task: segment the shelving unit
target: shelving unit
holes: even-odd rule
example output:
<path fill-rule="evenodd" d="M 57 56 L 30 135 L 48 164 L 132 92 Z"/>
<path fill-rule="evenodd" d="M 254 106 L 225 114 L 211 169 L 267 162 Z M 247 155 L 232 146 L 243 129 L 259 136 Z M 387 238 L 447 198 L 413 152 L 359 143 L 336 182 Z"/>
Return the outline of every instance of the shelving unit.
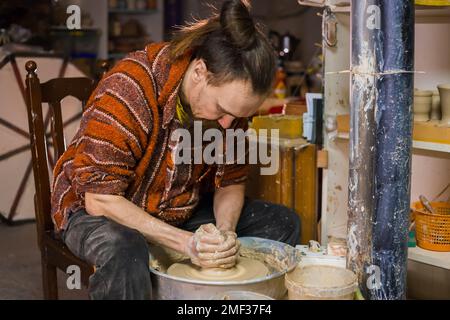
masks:
<path fill-rule="evenodd" d="M 450 252 L 437 252 L 423 249 L 419 247 L 415 247 L 413 248 L 409 248 L 408 255 L 409 259 L 413 261 L 418 262 L 448 270 L 450 270 Z"/>
<path fill-rule="evenodd" d="M 134 6 L 132 9 L 122 8 L 108 8 L 108 58 L 114 60 L 118 60 L 124 57 L 129 52 L 142 49 L 149 43 L 153 41 L 156 42 L 162 41 L 164 29 L 163 24 L 163 0 L 158 0 L 156 3 L 156 8 L 135 9 Z M 126 35 L 115 34 L 114 29 L 114 23 L 119 23 L 123 29 L 124 24 L 132 19 L 143 29 L 141 33 L 133 35 L 125 34 Z"/>
<path fill-rule="evenodd" d="M 425 18 L 443 18 L 450 17 L 450 6 L 436 6 L 416 5 L 416 17 Z M 342 1 L 338 2 L 339 5 L 333 3 L 333 1 L 329 1 L 323 0 L 324 1 L 310 0 L 298 0 L 299 4 L 304 6 L 319 7 L 323 7 L 328 6 L 332 12 L 337 13 L 350 13 L 351 9 L 350 2 L 348 5 L 342 4 Z"/>
<path fill-rule="evenodd" d="M 148 35 L 150 40 L 156 42 L 161 42 L 164 38 L 164 0 L 156 0 L 156 9 L 150 9 L 146 8 L 141 10 L 137 10 L 137 0 L 132 10 L 126 9 L 120 1 L 116 1 L 118 6 L 120 2 L 120 8 L 109 8 L 109 0 L 97 0 L 93 1 L 83 1 L 82 6 L 82 10 L 91 17 L 94 23 L 94 27 L 98 29 L 100 33 L 98 56 L 99 59 L 109 59 L 116 60 L 122 58 L 126 53 L 117 52 L 117 50 L 110 50 L 109 45 L 109 41 L 112 34 L 110 19 L 115 16 L 123 23 L 130 19 L 135 19 L 141 24 Z M 138 48 L 143 50 L 144 46 Z"/>
<path fill-rule="evenodd" d="M 350 48 L 351 44 L 350 23 L 350 7 L 338 7 L 334 4 L 344 1 L 326 0 L 305 0 L 298 3 L 321 7 L 328 6 L 334 14 L 338 25 L 336 30 L 337 46 L 329 48 L 324 41 L 325 75 L 324 79 L 325 85 L 324 91 L 325 101 L 325 146 L 329 158 L 328 169 L 324 170 L 322 184 L 322 200 L 321 241 L 322 245 L 326 245 L 329 236 L 343 238 L 347 237 L 347 219 L 349 144 L 349 126 L 348 119 L 341 120 L 350 114 L 350 75 L 341 71 L 350 69 Z M 416 70 L 425 72 L 416 75 L 416 88 L 436 91 L 437 84 L 450 82 L 450 43 L 450 7 L 426 7 L 416 5 Z M 413 146 L 412 177 L 412 199 L 417 199 L 419 195 L 423 194 L 431 198 L 437 195 L 450 180 L 450 142 L 446 143 L 448 139 L 448 131 L 434 132 L 432 138 L 422 135 L 427 130 L 416 130 L 421 126 L 416 124 Z M 450 264 L 450 254 L 429 251 L 413 247 L 410 251 L 410 260 L 438 267 L 447 269 Z"/>
<path fill-rule="evenodd" d="M 444 22 L 450 20 L 450 6 L 430 6 L 416 5 L 416 23 L 429 23 Z"/>
<path fill-rule="evenodd" d="M 415 139 L 413 142 L 413 148 L 416 150 L 421 150 L 438 152 L 443 153 L 450 153 L 450 143 L 442 143 L 434 141 L 423 141 L 419 138 L 423 137 L 423 133 L 419 134 L 415 134 Z M 338 123 L 338 131 L 336 137 L 337 138 L 345 141 L 350 139 L 349 128 L 349 115 L 345 116 L 339 116 Z M 435 135 L 440 135 L 440 139 L 450 140 L 450 135 L 449 133 L 450 129 L 444 128 L 436 128 L 435 131 Z M 415 123 L 415 131 L 418 131 L 418 129 L 428 125 L 427 124 Z"/>
<path fill-rule="evenodd" d="M 421 150 L 438 152 L 445 153 L 450 153 L 450 144 L 445 144 L 428 142 L 418 141 L 413 141 L 413 148 L 417 150 Z M 349 140 L 350 138 L 350 134 L 345 132 L 341 132 L 337 134 L 337 138 L 343 140 Z"/>
<path fill-rule="evenodd" d="M 419 150 L 433 151 L 437 152 L 448 153 L 450 154 L 450 144 L 435 143 L 429 142 L 417 141 L 413 141 L 413 148 Z"/>

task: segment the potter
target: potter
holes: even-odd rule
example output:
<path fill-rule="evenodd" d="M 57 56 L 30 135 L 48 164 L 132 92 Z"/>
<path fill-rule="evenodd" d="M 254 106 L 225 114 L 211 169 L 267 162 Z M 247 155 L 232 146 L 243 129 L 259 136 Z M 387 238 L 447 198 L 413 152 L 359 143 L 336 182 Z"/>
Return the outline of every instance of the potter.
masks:
<path fill-rule="evenodd" d="M 278 241 L 296 246 L 300 239 L 300 222 L 297 213 L 284 206 L 245 197 L 246 182 L 250 169 L 248 163 L 238 163 L 237 159 L 231 163 L 175 163 L 173 155 L 177 143 L 169 138 L 176 129 L 196 130 L 191 125 L 196 121 L 202 121 L 202 127 L 236 131 L 248 129 L 248 118 L 255 114 L 271 92 L 276 70 L 274 50 L 266 35 L 252 18 L 248 1 L 230 0 L 223 2 L 222 8 L 206 19 L 179 29 L 170 42 L 152 43 L 121 60 L 99 83 L 94 95 L 86 104 L 77 137 L 58 161 L 54 174 L 55 180 L 52 186 L 52 216 L 57 232 L 62 233 L 65 244 L 74 255 L 97 267 L 89 282 L 89 294 L 92 299 L 150 299 L 153 288 L 149 270 L 149 244 L 166 247 L 187 257 L 193 265 L 203 269 L 238 269 L 239 237 L 256 237 Z M 244 155 L 249 151 L 246 143 Z M 228 158 L 225 150 L 224 159 Z"/>

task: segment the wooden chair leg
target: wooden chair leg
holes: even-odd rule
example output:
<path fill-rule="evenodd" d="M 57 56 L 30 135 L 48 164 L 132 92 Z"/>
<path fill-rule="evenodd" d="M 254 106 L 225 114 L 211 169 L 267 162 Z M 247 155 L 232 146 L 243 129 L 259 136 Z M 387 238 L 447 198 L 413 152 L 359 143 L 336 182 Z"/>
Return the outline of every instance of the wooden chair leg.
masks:
<path fill-rule="evenodd" d="M 45 254 L 42 254 L 42 258 L 41 262 L 42 268 L 43 292 L 45 300 L 58 300 L 57 272 L 57 268 L 47 263 L 47 258 L 46 260 Z"/>

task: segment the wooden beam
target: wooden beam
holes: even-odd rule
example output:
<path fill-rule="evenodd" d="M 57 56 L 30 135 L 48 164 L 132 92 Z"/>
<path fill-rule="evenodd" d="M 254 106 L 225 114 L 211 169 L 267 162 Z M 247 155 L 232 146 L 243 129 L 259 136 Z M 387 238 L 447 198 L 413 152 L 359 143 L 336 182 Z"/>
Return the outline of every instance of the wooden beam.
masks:
<path fill-rule="evenodd" d="M 317 226 L 318 222 L 317 213 L 317 170 L 316 166 L 317 156 L 317 149 L 316 145 L 310 145 L 305 148 L 295 151 L 295 200 L 294 209 L 299 214 L 301 221 L 301 244 L 307 244 L 311 240 L 317 240 Z"/>

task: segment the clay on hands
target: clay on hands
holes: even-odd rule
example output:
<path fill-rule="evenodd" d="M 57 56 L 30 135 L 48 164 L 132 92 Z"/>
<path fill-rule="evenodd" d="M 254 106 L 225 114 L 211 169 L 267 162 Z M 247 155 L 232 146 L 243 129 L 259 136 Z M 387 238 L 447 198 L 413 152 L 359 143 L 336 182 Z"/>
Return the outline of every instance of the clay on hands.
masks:
<path fill-rule="evenodd" d="M 240 244 L 235 233 L 228 231 L 220 231 L 212 224 L 202 226 L 195 232 L 188 245 L 191 260 L 193 264 L 205 268 L 222 268 L 226 269 L 234 267 L 236 263 L 239 251 Z"/>

